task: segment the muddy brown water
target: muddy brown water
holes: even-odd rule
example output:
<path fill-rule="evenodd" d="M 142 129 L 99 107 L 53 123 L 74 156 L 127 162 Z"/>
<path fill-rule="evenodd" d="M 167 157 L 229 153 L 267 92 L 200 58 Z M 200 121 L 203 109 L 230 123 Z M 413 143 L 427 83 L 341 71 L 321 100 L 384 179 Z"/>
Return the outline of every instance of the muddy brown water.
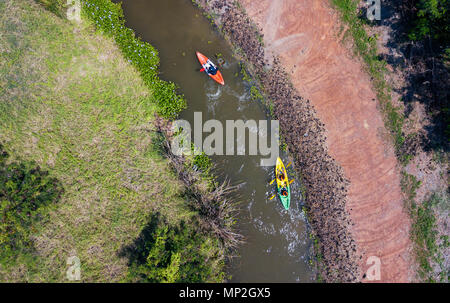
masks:
<path fill-rule="evenodd" d="M 227 43 L 211 25 L 209 20 L 189 0 L 122 0 L 127 25 L 135 31 L 137 35 L 157 48 L 161 61 L 161 78 L 178 83 L 180 93 L 185 94 L 189 107 L 181 113 L 180 118 L 188 120 L 193 128 L 194 112 L 202 112 L 203 120 L 216 119 L 223 122 L 224 127 L 226 120 L 269 120 L 260 103 L 251 99 L 248 84 L 241 78 L 239 62 L 233 56 L 232 50 Z M 228 266 L 228 272 L 232 277 L 231 282 L 312 282 L 312 273 L 308 254 L 311 244 L 308 238 L 305 217 L 301 210 L 301 195 L 297 182 L 291 183 L 291 208 L 286 212 L 278 199 L 268 200 L 275 191 L 274 185 L 269 185 L 274 168 L 260 166 L 260 156 L 248 156 L 248 141 L 245 156 L 212 156 L 213 160 L 216 165 L 215 173 L 223 178 L 227 176 L 234 184 L 240 184 L 238 192 L 241 203 L 237 226 L 246 239 Z M 217 63 L 216 54 L 221 54 L 226 63 L 220 68 L 225 80 L 225 86 L 218 85 L 204 73 L 199 72 L 200 66 L 194 53 L 200 51 Z M 287 163 L 287 156 L 281 152 L 282 159 Z"/>

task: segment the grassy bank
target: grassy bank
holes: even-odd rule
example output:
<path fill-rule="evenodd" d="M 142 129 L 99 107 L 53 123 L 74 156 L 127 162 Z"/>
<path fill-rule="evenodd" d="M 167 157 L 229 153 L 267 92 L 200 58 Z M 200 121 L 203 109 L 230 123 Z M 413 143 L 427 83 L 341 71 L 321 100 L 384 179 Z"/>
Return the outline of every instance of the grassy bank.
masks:
<path fill-rule="evenodd" d="M 447 273 L 443 265 L 443 260 L 440 252 L 440 248 L 437 244 L 437 231 L 435 208 L 437 204 L 445 204 L 445 197 L 437 193 L 430 193 L 426 201 L 416 201 L 416 192 L 421 183 L 415 176 L 407 173 L 405 168 L 415 155 L 408 154 L 408 148 L 406 142 L 408 138 L 404 133 L 405 123 L 407 119 L 400 108 L 394 105 L 391 98 L 391 88 L 386 79 L 387 73 L 386 62 L 379 57 L 376 43 L 377 37 L 368 35 L 365 27 L 367 22 L 359 16 L 358 1 L 352 0 L 331 0 L 331 2 L 341 15 L 341 19 L 348 28 L 345 36 L 352 40 L 354 47 L 354 53 L 364 61 L 366 70 L 371 77 L 384 118 L 386 128 L 390 131 L 398 160 L 401 165 L 402 174 L 401 187 L 405 197 L 405 206 L 409 213 L 412 221 L 411 236 L 418 265 L 418 278 L 423 281 L 436 282 L 431 276 L 433 271 L 431 262 L 437 263 L 442 270 L 440 280 L 445 281 Z"/>
<path fill-rule="evenodd" d="M 405 201 L 405 205 L 412 219 L 411 238 L 415 246 L 415 252 L 418 265 L 418 276 L 422 282 L 446 282 L 448 279 L 448 273 L 445 267 L 445 260 L 442 251 L 449 247 L 448 236 L 442 235 L 439 237 L 437 219 L 435 211 L 448 212 L 449 201 L 444 193 L 434 192 L 428 195 L 427 199 L 420 203 L 416 202 L 416 193 L 421 184 L 414 175 L 408 174 L 402 171 L 402 178 L 401 182 L 402 190 L 406 196 Z M 433 262 L 439 267 L 439 277 L 434 277 Z"/>
<path fill-rule="evenodd" d="M 0 89 L 0 141 L 4 148 L 0 175 L 10 181 L 0 192 L 1 209 L 0 276 L 1 281 L 67 281 L 67 257 L 78 256 L 81 264 L 81 281 L 139 281 L 162 282 L 185 281 L 220 281 L 224 279 L 224 249 L 220 238 L 206 228 L 205 219 L 193 205 L 197 203 L 162 152 L 157 115 L 172 119 L 185 105 L 184 97 L 176 95 L 175 85 L 159 80 L 157 73 L 159 59 L 156 50 L 148 44 L 138 40 L 130 30 L 124 27 L 120 8 L 109 1 L 90 1 L 98 6 L 84 8 L 82 21 L 79 25 L 66 20 L 57 1 L 42 1 L 52 13 L 31 0 L 11 1 L 0 2 Z M 42 189 L 32 176 L 37 169 L 44 171 L 42 182 L 58 184 L 58 195 L 48 203 L 37 203 Z M 12 172 L 17 175 L 19 181 L 13 183 Z M 136 47 L 127 54 L 130 44 Z M 24 199 L 32 193 L 30 202 Z"/>

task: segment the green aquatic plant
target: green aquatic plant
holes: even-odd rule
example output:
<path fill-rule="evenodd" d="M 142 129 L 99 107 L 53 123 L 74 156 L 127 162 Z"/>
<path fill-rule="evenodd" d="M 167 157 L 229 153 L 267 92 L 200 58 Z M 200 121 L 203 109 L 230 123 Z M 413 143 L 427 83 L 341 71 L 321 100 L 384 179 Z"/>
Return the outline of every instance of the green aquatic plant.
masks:
<path fill-rule="evenodd" d="M 194 166 L 201 171 L 206 174 L 208 174 L 212 166 L 212 162 L 210 158 L 203 152 L 201 154 L 197 155 L 194 156 L 193 163 Z"/>
<path fill-rule="evenodd" d="M 243 78 L 243 80 L 249 83 L 253 81 L 252 80 L 251 76 L 247 73 L 244 63 L 241 62 L 239 65 L 240 65 L 240 72 Z"/>
<path fill-rule="evenodd" d="M 256 86 L 252 85 L 250 89 L 250 92 L 252 100 L 263 100 L 263 96 L 259 90 Z"/>
<path fill-rule="evenodd" d="M 140 72 L 141 76 L 145 83 L 154 93 L 158 108 L 157 113 L 163 117 L 171 119 L 175 118 L 187 105 L 185 97 L 177 93 L 177 86 L 172 82 L 163 81 L 158 78 L 159 58 L 157 50 L 150 44 L 141 40 L 138 36 L 137 38 L 133 30 L 125 26 L 125 21 L 123 11 L 120 4 L 113 3 L 109 0 L 84 0 L 82 3 L 82 10 L 85 17 L 93 22 L 96 27 L 107 35 L 113 37 L 127 60 Z"/>

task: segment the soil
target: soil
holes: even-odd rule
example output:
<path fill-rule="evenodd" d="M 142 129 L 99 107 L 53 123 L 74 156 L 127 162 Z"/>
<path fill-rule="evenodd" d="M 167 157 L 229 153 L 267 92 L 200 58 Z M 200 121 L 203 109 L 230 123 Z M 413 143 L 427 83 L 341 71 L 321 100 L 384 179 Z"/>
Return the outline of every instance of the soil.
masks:
<path fill-rule="evenodd" d="M 446 125 L 445 119 L 440 112 L 450 100 L 450 69 L 446 69 L 437 51 L 440 46 L 427 43 L 430 41 L 412 41 L 407 37 L 414 14 L 408 2 L 394 0 L 383 6 L 381 20 L 367 28 L 370 35 L 379 37 L 377 44 L 379 55 L 387 62 L 387 66 L 391 72 L 386 75 L 386 81 L 392 85 L 392 103 L 403 111 L 406 118 L 402 130 L 405 134 L 406 140 L 401 149 L 403 155 L 407 154 L 411 156 L 411 160 L 404 168 L 404 172 L 413 176 L 421 183 L 415 192 L 414 203 L 421 205 L 430 199 L 433 193 L 440 197 L 438 205 L 433 205 L 433 212 L 436 219 L 436 242 L 439 247 L 439 252 L 435 256 L 442 255 L 442 261 L 437 258 L 430 258 L 429 262 L 433 269 L 429 277 L 442 282 L 448 280 L 447 272 L 450 267 L 450 249 L 442 239 L 450 235 L 450 220 L 448 214 L 449 181 L 448 174 L 448 157 L 449 143 L 444 131 Z"/>
<path fill-rule="evenodd" d="M 328 1 L 265 0 L 259 1 L 241 0 L 238 6 L 235 1 L 213 1 L 197 1 L 210 14 L 227 38 L 241 51 L 253 74 L 258 77 L 268 99 L 272 101 L 274 115 L 279 119 L 283 135 L 306 190 L 306 203 L 309 213 L 309 219 L 319 243 L 318 253 L 321 257 L 320 274 L 325 281 L 355 282 L 368 280 L 365 272 L 371 264 L 365 264 L 370 256 L 377 256 L 381 262 L 381 282 L 407 282 L 413 279 L 411 248 L 409 237 L 410 224 L 408 215 L 404 210 L 397 161 L 380 113 L 370 79 L 340 41 L 338 16 L 329 6 Z"/>

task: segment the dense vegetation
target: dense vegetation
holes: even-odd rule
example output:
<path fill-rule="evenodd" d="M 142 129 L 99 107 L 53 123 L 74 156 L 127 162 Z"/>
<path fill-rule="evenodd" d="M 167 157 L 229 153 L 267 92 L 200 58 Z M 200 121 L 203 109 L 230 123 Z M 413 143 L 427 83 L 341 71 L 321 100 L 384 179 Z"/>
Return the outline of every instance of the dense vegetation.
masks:
<path fill-rule="evenodd" d="M 136 39 L 131 31 L 124 28 L 108 31 L 108 23 L 113 28 L 123 25 L 121 7 L 108 1 L 88 1 L 102 7 L 102 13 L 94 7 L 83 6 L 83 16 L 81 24 L 68 22 L 61 11 L 66 1 L 56 0 L 37 0 L 55 13 L 51 13 L 30 0 L 0 1 L 0 42 L 2 46 L 0 60 L 0 140 L 8 154 L 2 152 L 0 197 L 2 252 L 8 246 L 15 250 L 16 256 L 0 260 L 0 281 L 57 282 L 66 281 L 67 257 L 76 256 L 81 260 L 81 278 L 83 282 L 152 281 L 220 281 L 224 279 L 224 247 L 220 239 L 203 224 L 203 217 L 195 207 L 197 198 L 206 193 L 199 190 L 192 196 L 161 151 L 158 114 L 167 117 L 174 117 L 185 104 L 184 98 L 176 94 L 175 85 L 160 80 L 157 75 L 159 58 L 153 46 Z M 194 164 L 203 171 L 210 167 L 207 160 L 199 156 Z M 194 188 L 205 188 L 200 177 L 190 179 Z M 148 230 L 152 231 L 143 243 L 135 245 Z M 151 228 L 156 213 L 160 222 L 155 230 Z M 128 247 L 134 247 L 133 254 L 120 254 Z M 182 172 L 187 178 L 191 173 L 187 170 Z M 105 18 L 117 21 L 106 23 Z M 195 166 L 186 164 L 186 169 Z"/>
<path fill-rule="evenodd" d="M 446 52 L 450 52 L 450 0 L 420 0 L 414 2 L 413 7 L 415 14 L 414 26 L 411 30 L 409 37 L 413 40 L 421 40 L 429 37 L 444 46 L 445 46 Z"/>
<path fill-rule="evenodd" d="M 206 256 L 201 253 L 207 249 L 210 243 L 204 242 L 204 238 L 183 222 L 176 226 L 169 225 L 156 214 L 152 218 L 150 223 L 147 228 L 143 230 L 139 239 L 133 248 L 130 260 L 130 277 L 145 282 L 171 283 L 176 282 L 200 282 L 207 281 L 213 275 L 212 268 L 205 260 Z M 221 282 L 224 274 L 217 276 L 217 282 Z"/>
<path fill-rule="evenodd" d="M 103 31 L 104 33 L 113 37 L 123 53 L 125 58 L 135 66 L 140 73 L 143 80 L 154 92 L 155 99 L 158 105 L 158 114 L 167 118 L 175 118 L 181 110 L 186 109 L 186 102 L 183 96 L 176 93 L 176 86 L 174 83 L 161 80 L 157 77 L 157 67 L 159 64 L 159 58 L 156 50 L 148 43 L 144 42 L 138 37 L 136 37 L 133 31 L 124 25 L 125 22 L 121 5 L 113 3 L 109 0 L 87 0 L 82 2 L 84 15 L 93 21 L 97 27 Z"/>
<path fill-rule="evenodd" d="M 32 250 L 32 242 L 30 238 L 34 224 L 38 222 L 44 213 L 45 207 L 58 201 L 63 190 L 59 181 L 49 176 L 48 172 L 41 170 L 39 166 L 33 162 L 17 162 L 7 163 L 8 154 L 0 143 L 0 261 L 4 262 L 8 259 L 13 259 L 19 252 L 26 253 Z"/>
<path fill-rule="evenodd" d="M 430 54 L 426 54 L 426 56 L 437 56 L 437 59 L 444 61 L 444 66 L 450 71 L 450 0 L 420 0 L 412 2 L 409 6 L 411 22 L 411 29 L 408 36 L 412 41 L 421 41 L 428 44 L 431 49 L 429 49 Z M 444 130 L 447 142 L 450 141 L 450 97 L 447 90 L 447 95 L 437 102 L 436 107 L 440 112 L 439 116 L 445 125 Z M 438 79 L 437 86 L 441 86 L 442 89 L 446 90 L 450 89 L 449 78 L 445 79 Z M 448 77 L 450 72 L 446 73 Z"/>

